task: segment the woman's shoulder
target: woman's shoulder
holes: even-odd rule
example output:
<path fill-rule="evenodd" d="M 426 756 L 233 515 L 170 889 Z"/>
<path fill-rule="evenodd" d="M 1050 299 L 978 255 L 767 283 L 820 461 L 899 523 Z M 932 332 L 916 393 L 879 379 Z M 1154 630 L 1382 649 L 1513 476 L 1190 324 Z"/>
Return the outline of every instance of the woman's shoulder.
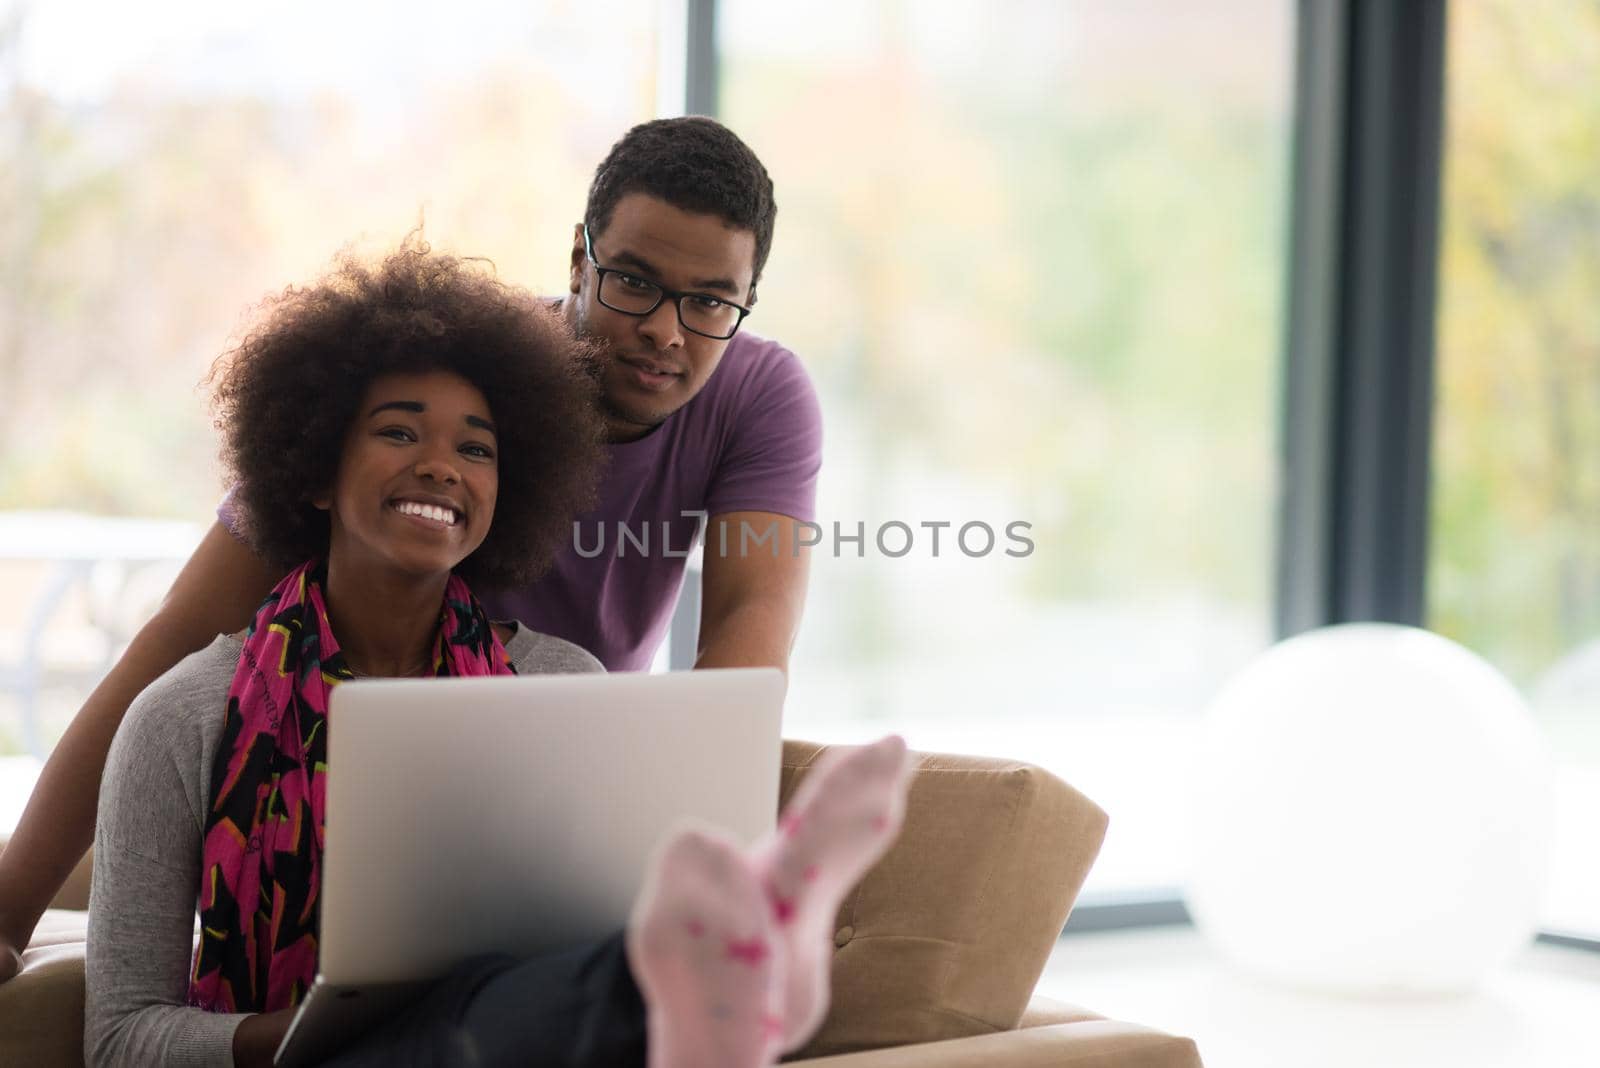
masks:
<path fill-rule="evenodd" d="M 555 636 L 535 631 L 520 623 L 511 623 L 512 635 L 504 644 L 518 674 L 551 674 L 604 672 L 605 668 L 598 659 L 578 645 Z"/>
<path fill-rule="evenodd" d="M 168 751 L 205 750 L 209 727 L 222 728 L 221 710 L 227 702 L 227 688 L 232 684 L 241 646 L 236 638 L 219 634 L 205 649 L 190 653 L 143 690 L 131 704 L 118 732 L 123 744 L 139 748 L 161 748 Z"/>
<path fill-rule="evenodd" d="M 139 811 L 118 819 L 108 833 L 150 843 L 152 834 L 165 833 L 163 819 L 181 811 L 201 820 L 212 755 L 224 730 L 227 695 L 242 647 L 237 640 L 219 636 L 207 647 L 188 656 L 149 685 L 130 706 L 117 731 L 108 756 L 102 793 L 103 805 L 128 797 L 139 798 Z M 102 805 L 100 820 L 108 818 Z"/>

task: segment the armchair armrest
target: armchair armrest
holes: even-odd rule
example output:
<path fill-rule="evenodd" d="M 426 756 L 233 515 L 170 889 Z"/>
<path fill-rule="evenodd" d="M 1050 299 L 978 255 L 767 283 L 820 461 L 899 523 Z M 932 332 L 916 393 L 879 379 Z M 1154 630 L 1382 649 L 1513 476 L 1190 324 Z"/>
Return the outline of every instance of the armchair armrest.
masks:
<path fill-rule="evenodd" d="M 1097 1019 L 1043 1026 L 978 1036 L 844 1054 L 792 1062 L 798 1068 L 1026 1068 L 1203 1068 L 1193 1040 L 1114 1020 Z"/>

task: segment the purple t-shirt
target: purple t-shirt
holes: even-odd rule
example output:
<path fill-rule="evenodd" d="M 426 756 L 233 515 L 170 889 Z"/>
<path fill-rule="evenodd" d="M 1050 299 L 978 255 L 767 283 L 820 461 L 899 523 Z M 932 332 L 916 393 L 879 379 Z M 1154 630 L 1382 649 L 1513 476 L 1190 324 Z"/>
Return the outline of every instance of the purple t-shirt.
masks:
<path fill-rule="evenodd" d="M 601 480 L 597 508 L 575 522 L 573 542 L 563 548 L 546 574 L 525 590 L 480 595 L 492 618 L 517 619 L 533 629 L 563 638 L 591 651 L 610 671 L 647 669 L 667 631 L 683 579 L 687 557 L 705 515 L 747 510 L 771 512 L 808 522 L 815 521 L 815 485 L 821 461 L 821 412 L 810 378 L 795 355 L 777 343 L 742 332 L 729 343 L 718 366 L 699 394 L 643 439 L 607 446 L 611 462 Z"/>
<path fill-rule="evenodd" d="M 741 331 L 729 343 L 718 366 L 698 395 L 646 436 L 630 443 L 607 445 L 611 460 L 599 486 L 597 508 L 575 521 L 573 540 L 562 548 L 544 577 L 517 591 L 477 591 L 491 618 L 517 620 L 530 628 L 568 640 L 593 653 L 610 671 L 647 670 L 668 628 L 684 576 L 687 555 L 698 536 L 703 517 L 736 511 L 764 511 L 814 523 L 816 481 L 821 461 L 821 411 L 811 382 L 797 356 L 777 343 Z M 232 530 L 233 510 L 225 499 L 218 516 Z"/>

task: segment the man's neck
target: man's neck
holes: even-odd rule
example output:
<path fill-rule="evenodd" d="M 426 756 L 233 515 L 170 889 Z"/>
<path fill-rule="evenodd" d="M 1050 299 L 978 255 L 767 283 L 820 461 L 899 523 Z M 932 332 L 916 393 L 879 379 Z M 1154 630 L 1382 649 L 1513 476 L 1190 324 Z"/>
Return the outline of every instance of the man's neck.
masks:
<path fill-rule="evenodd" d="M 628 444 L 642 439 L 658 429 L 661 424 L 649 425 L 642 425 L 612 416 L 606 416 L 606 441 L 611 444 Z"/>

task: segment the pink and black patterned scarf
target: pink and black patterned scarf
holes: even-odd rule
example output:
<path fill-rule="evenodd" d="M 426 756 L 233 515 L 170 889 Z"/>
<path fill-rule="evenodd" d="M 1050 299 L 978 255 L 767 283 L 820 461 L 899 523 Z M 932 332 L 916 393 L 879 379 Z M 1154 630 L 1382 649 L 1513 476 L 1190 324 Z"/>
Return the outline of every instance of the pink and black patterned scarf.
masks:
<path fill-rule="evenodd" d="M 316 974 L 320 873 L 324 836 L 327 710 L 331 688 L 353 677 L 330 629 L 324 597 L 325 566 L 313 560 L 290 573 L 267 598 L 251 624 L 227 699 L 225 727 L 213 765 L 204 837 L 200 903 L 202 933 L 191 978 L 189 1005 L 219 1012 L 269 1012 L 297 1005 Z M 442 676 L 514 674 L 506 651 L 464 580 L 450 576 L 434 648 L 432 674 Z"/>

